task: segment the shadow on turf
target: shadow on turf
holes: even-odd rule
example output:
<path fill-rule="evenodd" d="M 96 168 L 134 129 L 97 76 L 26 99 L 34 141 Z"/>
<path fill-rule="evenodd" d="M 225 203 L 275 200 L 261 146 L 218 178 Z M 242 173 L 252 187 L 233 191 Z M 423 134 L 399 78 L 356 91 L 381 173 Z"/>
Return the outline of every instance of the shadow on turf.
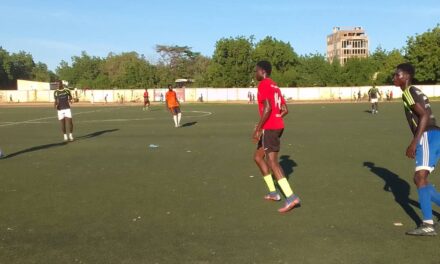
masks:
<path fill-rule="evenodd" d="M 58 143 L 54 143 L 37 146 L 29 148 L 13 153 L 7 155 L 0 159 L 7 159 L 11 158 L 27 153 L 43 150 L 49 149 L 51 148 L 63 146 L 69 144 L 66 142 L 62 142 Z M 120 129 L 113 129 L 109 130 L 106 130 L 94 132 L 83 136 L 78 137 L 76 140 L 81 140 L 88 139 L 103 135 L 103 134 L 117 131 Z"/>
<path fill-rule="evenodd" d="M 190 122 L 183 124 L 182 127 L 188 127 L 196 125 L 198 122 Z"/>
<path fill-rule="evenodd" d="M 382 179 L 384 180 L 385 184 L 382 190 L 392 193 L 396 202 L 400 205 L 405 212 L 418 226 L 422 221 L 412 206 L 419 208 L 421 207 L 418 202 L 409 198 L 411 188 L 408 182 L 407 182 L 401 178 L 396 174 L 385 168 L 380 167 L 376 166 L 373 162 L 364 162 L 363 165 L 369 168 L 371 172 L 372 172 Z M 440 214 L 434 211 L 433 210 L 433 214 L 438 218 L 440 218 Z"/>
<path fill-rule="evenodd" d="M 50 148 L 59 147 L 67 144 L 66 142 L 63 142 L 59 143 L 55 143 L 42 145 L 33 147 L 26 149 L 13 153 L 9 154 L 2 158 L 3 159 L 7 159 L 12 158 L 19 155 L 31 152 L 48 149 Z"/>
<path fill-rule="evenodd" d="M 115 132 L 120 130 L 118 129 L 112 129 L 108 130 L 104 130 L 95 132 L 85 135 L 81 136 L 76 138 L 76 142 L 78 140 L 80 140 L 88 139 L 100 136 L 107 133 L 110 133 Z"/>
<path fill-rule="evenodd" d="M 297 167 L 297 163 L 293 160 L 289 158 L 291 157 L 288 155 L 284 155 L 280 156 L 280 165 L 285 173 L 286 178 L 289 179 L 294 171 L 294 167 Z"/>

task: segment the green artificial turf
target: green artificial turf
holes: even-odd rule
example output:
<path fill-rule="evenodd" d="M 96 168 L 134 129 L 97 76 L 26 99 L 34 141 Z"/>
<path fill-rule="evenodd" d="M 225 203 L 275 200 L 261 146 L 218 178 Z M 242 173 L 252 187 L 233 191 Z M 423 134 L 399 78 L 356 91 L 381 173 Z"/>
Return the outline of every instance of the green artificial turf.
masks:
<path fill-rule="evenodd" d="M 138 107 L 73 108 L 76 142 L 63 145 L 58 121 L 52 108 L 0 107 L 0 145 L 6 156 L 0 160 L 0 263 L 412 263 L 440 263 L 439 237 L 422 238 L 405 236 L 404 232 L 414 227 L 417 219 L 412 212 L 421 215 L 415 204 L 417 194 L 412 182 L 413 162 L 404 155 L 411 136 L 400 102 L 381 105 L 379 115 L 374 116 L 366 112 L 368 104 L 337 104 L 291 105 L 282 142 L 281 162 L 295 191 L 302 199 L 302 206 L 283 216 L 276 211 L 283 204 L 263 201 L 266 187 L 252 158 L 255 147 L 250 138 L 258 116 L 256 105 L 227 105 L 205 104 L 183 106 L 183 128 L 175 129 L 170 116 L 161 106 L 154 106 L 153 111 L 145 112 Z M 440 116 L 440 103 L 433 103 L 434 112 Z M 373 169 L 363 166 L 365 162 L 375 163 Z M 433 183 L 440 183 L 435 172 L 431 179 Z M 391 186 L 391 191 L 384 191 L 385 181 Z"/>

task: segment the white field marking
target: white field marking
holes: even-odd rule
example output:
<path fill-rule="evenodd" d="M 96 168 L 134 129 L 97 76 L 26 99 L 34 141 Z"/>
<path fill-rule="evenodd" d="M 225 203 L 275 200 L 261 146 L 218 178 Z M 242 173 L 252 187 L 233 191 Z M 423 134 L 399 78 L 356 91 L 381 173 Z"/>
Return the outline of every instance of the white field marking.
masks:
<path fill-rule="evenodd" d="M 2 127 L 16 125 L 30 123 L 30 124 L 37 123 L 52 123 L 50 122 L 38 122 L 42 120 L 55 119 L 57 118 L 55 114 L 54 116 L 40 118 L 28 120 L 16 122 L 4 122 L 0 123 L 0 127 Z M 87 111 L 75 113 L 75 115 L 85 114 L 99 112 L 104 110 L 94 110 L 92 111 Z"/>
<path fill-rule="evenodd" d="M 75 123 L 95 123 L 114 122 L 120 122 L 141 121 L 152 120 L 165 119 L 169 119 L 167 118 L 146 117 L 148 118 L 144 118 L 118 119 L 109 119 L 93 120 L 75 121 Z M 204 117 L 212 115 L 212 112 L 204 111 L 186 111 L 181 113 L 201 113 L 201 115 L 186 115 L 182 117 L 186 118 L 191 118 Z M 53 123 L 48 121 L 31 120 L 27 120 L 29 121 L 24 121 L 19 123 L 38 124 L 44 124 Z M 0 127 L 2 126 L 13 125 L 19 122 L 16 122 L 12 124 L 7 124 L 1 125 L 0 123 Z M 41 119 L 41 120 L 48 119 L 50 118 L 43 118 L 45 119 Z M 85 113 L 87 112 L 83 112 L 81 113 Z M 54 117 L 49 117 L 52 118 Z"/>

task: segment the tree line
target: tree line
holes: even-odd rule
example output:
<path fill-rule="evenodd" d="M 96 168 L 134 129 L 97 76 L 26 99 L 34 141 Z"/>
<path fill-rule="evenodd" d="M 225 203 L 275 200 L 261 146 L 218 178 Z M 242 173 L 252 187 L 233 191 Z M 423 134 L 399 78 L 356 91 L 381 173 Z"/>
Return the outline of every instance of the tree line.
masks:
<path fill-rule="evenodd" d="M 213 55 L 208 57 L 194 51 L 189 46 L 178 46 L 156 45 L 156 51 L 161 59 L 153 63 L 137 52 L 111 53 L 104 57 L 92 56 L 84 52 L 77 56 L 73 56 L 70 63 L 62 61 L 56 69 L 55 73 L 49 71 L 44 63 L 34 61 L 30 54 L 23 52 L 10 54 L 0 47 L 0 87 L 9 87 L 17 79 L 25 79 L 41 81 L 49 81 L 60 79 L 68 81 L 70 86 L 80 88 L 101 89 L 118 88 L 123 89 L 164 87 L 180 78 L 194 80 L 187 86 L 200 87 L 248 87 L 256 85 L 253 75 L 255 63 L 260 60 L 269 60 L 273 65 L 273 78 L 282 87 L 342 86 L 379 85 L 392 84 L 392 74 L 397 64 L 404 62 L 410 62 L 417 68 L 416 83 L 427 84 L 440 83 L 440 25 L 419 35 L 409 37 L 404 48 L 387 51 L 379 47 L 366 58 L 350 59 L 342 66 L 336 59 L 330 64 L 324 55 L 319 53 L 303 55 L 298 55 L 290 43 L 269 36 L 257 42 L 251 37 L 240 36 L 221 39 L 217 41 Z"/>
<path fill-rule="evenodd" d="M 0 88 L 7 89 L 12 89 L 16 87 L 16 80 L 19 79 L 41 81 L 47 82 L 56 80 L 59 77 L 51 71 L 49 71 L 47 65 L 41 62 L 35 62 L 31 54 L 21 51 L 17 53 L 10 53 L 4 49 L 0 45 Z"/>

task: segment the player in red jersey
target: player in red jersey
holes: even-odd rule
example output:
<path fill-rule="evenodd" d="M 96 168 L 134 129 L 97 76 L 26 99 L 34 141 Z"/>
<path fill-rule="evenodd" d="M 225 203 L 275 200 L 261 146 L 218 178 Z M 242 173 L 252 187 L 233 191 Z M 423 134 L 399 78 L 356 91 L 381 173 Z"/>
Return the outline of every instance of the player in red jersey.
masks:
<path fill-rule="evenodd" d="M 144 98 L 144 103 L 143 110 L 146 111 L 144 110 L 148 110 L 150 109 L 150 105 L 149 94 L 147 89 L 146 88 L 143 96 Z"/>
<path fill-rule="evenodd" d="M 258 86 L 258 103 L 260 116 L 260 120 L 256 126 L 253 135 L 253 139 L 258 145 L 257 149 L 254 156 L 254 159 L 260 170 L 269 189 L 269 194 L 265 195 L 265 200 L 280 201 L 281 198 L 275 187 L 273 176 L 275 177 L 286 198 L 285 206 L 277 210 L 281 213 L 288 212 L 300 204 L 300 199 L 293 192 L 284 174 L 283 170 L 278 162 L 278 153 L 280 150 L 280 139 L 284 130 L 284 124 L 283 117 L 288 114 L 287 106 L 280 90 L 274 81 L 270 77 L 272 69 L 270 62 L 266 61 L 259 61 L 256 67 L 256 79 L 260 82 Z"/>

